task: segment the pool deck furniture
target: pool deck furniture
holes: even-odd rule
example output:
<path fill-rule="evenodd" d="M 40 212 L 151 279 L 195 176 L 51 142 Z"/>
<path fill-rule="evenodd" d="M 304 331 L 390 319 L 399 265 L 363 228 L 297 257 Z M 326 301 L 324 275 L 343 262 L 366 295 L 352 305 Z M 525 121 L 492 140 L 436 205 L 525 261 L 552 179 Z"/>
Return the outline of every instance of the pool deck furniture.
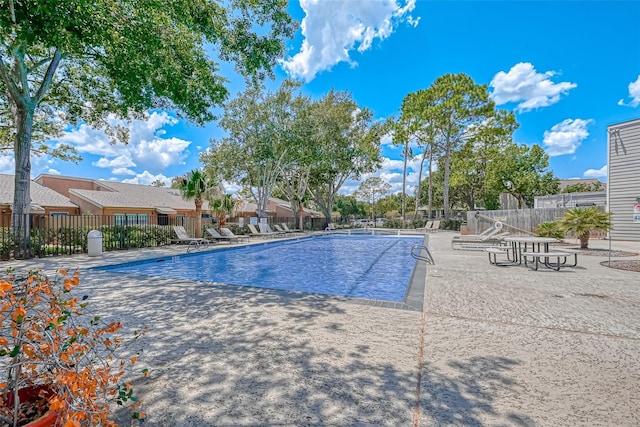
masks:
<path fill-rule="evenodd" d="M 498 247 L 494 246 L 492 247 L 488 247 L 483 250 L 488 253 L 489 259 L 489 263 L 493 265 L 500 266 L 507 266 L 515 264 L 514 260 L 510 253 L 513 250 L 509 247 Z M 498 261 L 497 258 L 498 255 L 502 255 L 506 256 L 507 261 Z"/>
<path fill-rule="evenodd" d="M 204 238 L 189 237 L 188 234 L 183 226 L 173 226 L 174 231 L 176 234 L 178 243 L 187 243 L 187 253 L 192 249 L 199 249 L 208 247 L 210 241 Z"/>
<path fill-rule="evenodd" d="M 286 223 L 281 223 L 280 225 L 284 231 L 288 232 L 299 233 L 304 233 L 303 230 L 297 229 L 298 228 L 290 229 Z"/>
<path fill-rule="evenodd" d="M 529 263 L 533 265 L 532 270 L 538 270 L 540 263 L 548 268 L 559 271 L 561 267 L 573 267 L 577 266 L 579 251 L 561 248 L 551 248 L 549 244 L 559 242 L 554 238 L 525 236 L 504 237 L 504 241 L 510 244 L 510 246 L 497 246 L 489 247 L 484 249 L 488 254 L 490 264 L 498 266 L 523 265 L 529 267 Z M 498 255 L 506 255 L 507 261 L 498 261 Z M 573 255 L 574 259 L 573 264 L 568 264 L 568 259 Z"/>
<path fill-rule="evenodd" d="M 336 231 L 337 230 L 334 223 L 328 223 L 326 229 L 325 227 L 325 232 L 331 233 Z"/>
<path fill-rule="evenodd" d="M 266 223 L 260 223 L 258 224 L 259 230 L 260 232 L 264 234 L 270 234 L 275 236 L 276 237 L 284 237 L 287 233 L 281 230 L 273 231 L 275 230 L 271 229 L 270 225 Z"/>
<path fill-rule="evenodd" d="M 212 228 L 207 228 L 205 231 L 214 239 L 217 241 L 226 241 L 230 243 L 231 245 L 234 241 L 238 244 L 240 239 L 238 236 L 231 236 L 221 235 L 216 229 Z"/>
<path fill-rule="evenodd" d="M 229 228 L 225 227 L 220 227 L 220 232 L 226 237 L 237 239 L 238 239 L 238 242 L 245 241 L 247 242 L 250 241 L 250 236 L 242 235 L 237 235 L 232 232 Z"/>
<path fill-rule="evenodd" d="M 423 228 L 418 228 L 415 230 L 419 231 L 422 231 L 426 233 L 433 232 L 439 230 L 440 224 L 440 220 L 434 220 L 432 221 L 427 221 L 427 222 Z"/>
<path fill-rule="evenodd" d="M 542 264 L 546 267 L 554 270 L 559 271 L 562 266 L 566 264 L 567 258 L 571 256 L 571 254 L 564 252 L 557 251 L 553 252 L 525 252 L 527 251 L 521 253 L 521 256 L 524 260 L 525 265 L 528 266 L 528 258 L 530 258 L 534 261 L 534 265 L 533 270 L 538 270 L 539 264 L 543 263 Z M 549 260 L 555 258 L 556 262 L 554 263 Z"/>
<path fill-rule="evenodd" d="M 286 230 L 277 224 L 274 224 L 273 227 L 274 227 L 276 232 L 287 234 L 295 233 L 295 231 L 291 230 Z"/>
<path fill-rule="evenodd" d="M 252 236 L 264 238 L 275 238 L 277 235 L 277 233 L 265 233 L 261 231 L 257 231 L 259 230 L 252 224 L 246 224 L 249 229 Z"/>

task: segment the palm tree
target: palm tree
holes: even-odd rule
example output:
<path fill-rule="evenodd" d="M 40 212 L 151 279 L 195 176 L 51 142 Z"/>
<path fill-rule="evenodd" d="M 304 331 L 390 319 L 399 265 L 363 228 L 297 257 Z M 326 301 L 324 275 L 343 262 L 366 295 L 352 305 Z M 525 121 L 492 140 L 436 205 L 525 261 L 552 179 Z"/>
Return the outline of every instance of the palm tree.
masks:
<path fill-rule="evenodd" d="M 195 231 L 195 237 L 199 238 L 202 237 L 202 218 L 201 214 L 203 201 L 208 198 L 213 189 L 217 189 L 217 187 L 211 178 L 199 170 L 195 169 L 187 173 L 185 177 L 182 177 L 177 180 L 184 200 L 189 201 L 193 200 L 195 205 L 196 224 Z"/>
<path fill-rule="evenodd" d="M 235 207 L 237 202 L 231 194 L 224 194 L 219 197 L 209 201 L 211 207 L 214 213 L 218 220 L 218 226 L 222 227 L 226 225 L 226 221 L 227 215 L 231 215 Z"/>
<path fill-rule="evenodd" d="M 588 243 L 590 236 L 591 230 L 597 230 L 605 232 L 609 231 L 611 224 L 610 222 L 611 212 L 603 212 L 597 207 L 591 207 L 587 208 L 578 208 L 567 211 L 564 216 L 557 220 L 559 227 L 566 232 L 572 232 L 576 234 L 580 240 L 581 245 L 580 249 L 588 249 Z"/>

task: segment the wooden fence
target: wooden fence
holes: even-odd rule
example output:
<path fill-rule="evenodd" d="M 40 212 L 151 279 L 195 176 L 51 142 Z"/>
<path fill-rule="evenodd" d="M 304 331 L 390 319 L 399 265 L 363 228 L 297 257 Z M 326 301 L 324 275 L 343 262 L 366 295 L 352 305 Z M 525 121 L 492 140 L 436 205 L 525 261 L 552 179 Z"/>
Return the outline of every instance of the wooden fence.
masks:
<path fill-rule="evenodd" d="M 503 225 L 503 229 L 508 232 L 514 234 L 535 234 L 535 228 L 540 224 L 546 222 L 553 222 L 564 215 L 570 208 L 543 208 L 539 209 L 521 209 L 505 210 L 483 211 L 467 211 L 467 228 L 469 234 L 479 234 L 492 227 L 496 221 L 500 221 Z M 598 231 L 592 231 L 591 236 L 595 238 L 601 238 L 606 236 L 606 234 Z M 576 236 L 570 235 L 566 237 L 573 238 Z"/>

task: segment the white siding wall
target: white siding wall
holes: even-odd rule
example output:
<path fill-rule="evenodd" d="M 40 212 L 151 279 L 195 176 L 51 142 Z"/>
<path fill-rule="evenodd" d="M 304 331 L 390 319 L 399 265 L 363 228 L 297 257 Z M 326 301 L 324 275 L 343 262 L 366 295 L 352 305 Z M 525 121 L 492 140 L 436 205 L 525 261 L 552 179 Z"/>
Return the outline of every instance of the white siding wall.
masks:
<path fill-rule="evenodd" d="M 640 241 L 640 223 L 633 223 L 633 206 L 640 194 L 640 119 L 629 121 L 608 126 L 608 182 L 607 189 L 609 210 L 613 213 L 612 220 L 612 227 L 610 235 L 613 240 L 625 240 Z"/>

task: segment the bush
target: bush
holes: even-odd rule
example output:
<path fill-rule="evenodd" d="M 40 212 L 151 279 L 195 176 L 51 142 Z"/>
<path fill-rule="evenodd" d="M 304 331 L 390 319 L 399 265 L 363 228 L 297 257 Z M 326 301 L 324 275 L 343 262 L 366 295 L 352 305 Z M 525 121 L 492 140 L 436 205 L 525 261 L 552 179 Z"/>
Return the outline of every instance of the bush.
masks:
<path fill-rule="evenodd" d="M 545 222 L 538 225 L 535 229 L 535 231 L 539 237 L 549 237 L 559 239 L 564 239 L 564 233 L 556 222 Z"/>
<path fill-rule="evenodd" d="M 460 230 L 460 226 L 462 225 L 464 221 L 463 220 L 453 219 L 445 219 L 441 221 L 440 225 L 440 229 L 449 230 L 459 231 Z"/>
<path fill-rule="evenodd" d="M 124 352 L 127 342 L 118 333 L 122 325 L 118 322 L 105 322 L 86 310 L 88 303 L 73 295 L 71 290 L 79 284 L 79 271 L 71 274 L 61 270 L 51 279 L 38 270 L 21 273 L 7 272 L 7 276 L 0 278 L 0 378 L 2 382 L 2 421 L 10 421 L 10 426 L 23 418 L 30 421 L 49 409 L 57 419 L 56 425 L 81 426 L 114 425 L 108 420 L 114 406 L 130 403 L 133 420 L 144 418 L 130 384 L 124 380 L 125 368 L 133 366 L 137 359 Z M 34 390 L 47 390 L 46 402 L 38 407 L 20 410 L 21 390 Z M 135 331 L 132 339 L 136 339 L 141 335 Z M 16 405 L 6 406 L 13 399 Z"/>
<path fill-rule="evenodd" d="M 385 218 L 383 222 L 383 227 L 388 228 L 396 229 L 400 229 L 403 228 L 403 223 L 402 219 L 389 218 Z"/>

